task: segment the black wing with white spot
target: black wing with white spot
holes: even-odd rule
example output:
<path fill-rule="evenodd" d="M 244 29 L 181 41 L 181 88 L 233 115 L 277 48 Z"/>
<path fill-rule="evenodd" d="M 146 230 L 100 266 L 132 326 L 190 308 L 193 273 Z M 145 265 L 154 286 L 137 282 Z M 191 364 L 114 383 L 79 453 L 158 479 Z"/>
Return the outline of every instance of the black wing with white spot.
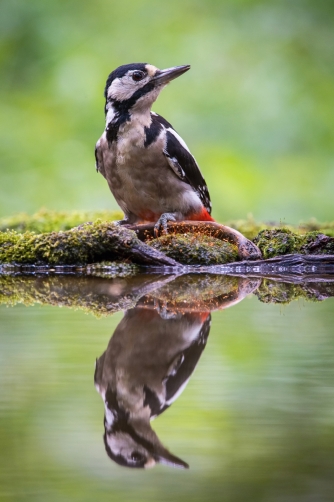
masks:
<path fill-rule="evenodd" d="M 185 387 L 199 360 L 204 349 L 205 349 L 211 326 L 211 315 L 209 315 L 203 324 L 196 340 L 179 355 L 179 364 L 175 372 L 167 377 L 165 384 L 166 390 L 166 398 L 164 406 L 161 408 L 160 413 L 170 406 L 179 394 L 181 389 Z"/>
<path fill-rule="evenodd" d="M 101 148 L 101 142 L 99 139 L 95 147 L 95 161 L 96 171 L 99 172 L 106 178 L 106 176 L 103 161 L 103 156 Z"/>
<path fill-rule="evenodd" d="M 161 403 L 156 393 L 145 385 L 144 388 L 144 406 L 149 405 L 151 412 L 151 417 L 154 418 L 166 410 L 180 394 L 184 389 L 199 360 L 204 349 L 205 349 L 211 326 L 211 315 L 209 315 L 203 324 L 196 340 L 187 348 L 176 356 L 175 367 L 171 373 L 164 379 L 165 391 L 165 399 Z"/>
<path fill-rule="evenodd" d="M 176 132 L 171 125 L 162 117 L 156 114 L 152 115 L 152 119 L 158 121 L 166 130 L 166 146 L 164 150 L 164 153 L 170 166 L 178 177 L 183 181 L 189 184 L 198 195 L 207 211 L 211 214 L 211 204 L 209 192 L 205 181 L 195 160 L 184 141 Z"/>

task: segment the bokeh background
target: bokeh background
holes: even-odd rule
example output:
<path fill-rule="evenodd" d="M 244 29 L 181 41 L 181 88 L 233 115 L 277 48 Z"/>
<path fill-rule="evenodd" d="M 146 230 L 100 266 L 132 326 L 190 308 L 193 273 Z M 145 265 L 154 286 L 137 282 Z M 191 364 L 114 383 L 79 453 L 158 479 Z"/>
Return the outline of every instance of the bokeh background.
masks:
<path fill-rule="evenodd" d="M 243 218 L 252 213 L 257 220 L 294 223 L 314 217 L 321 221 L 333 219 L 334 154 L 334 4 L 332 0 L 205 0 L 131 1 L 89 0 L 2 0 L 0 7 L 0 65 L 1 69 L 0 132 L 0 217 L 23 211 L 31 213 L 43 206 L 57 210 L 117 208 L 105 181 L 94 169 L 94 145 L 104 127 L 103 90 L 107 74 L 119 65 L 138 61 L 151 63 L 161 68 L 183 64 L 192 64 L 192 70 L 165 89 L 153 109 L 165 116 L 185 139 L 198 161 L 209 186 L 213 203 L 213 216 L 222 221 Z"/>

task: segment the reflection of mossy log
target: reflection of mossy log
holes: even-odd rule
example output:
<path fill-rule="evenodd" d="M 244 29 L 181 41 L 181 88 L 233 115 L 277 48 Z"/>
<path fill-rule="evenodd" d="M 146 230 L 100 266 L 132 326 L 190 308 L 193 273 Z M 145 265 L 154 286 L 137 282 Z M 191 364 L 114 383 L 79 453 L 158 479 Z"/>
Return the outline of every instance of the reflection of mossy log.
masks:
<path fill-rule="evenodd" d="M 41 277 L 29 276 L 0 276 L 0 304 L 6 304 L 12 306 L 21 303 L 27 306 L 38 304 L 60 306 L 83 310 L 98 316 L 110 315 L 118 311 L 135 307 L 140 299 L 142 307 L 168 309 L 179 311 L 206 311 L 227 307 L 239 301 L 259 285 L 259 281 L 248 280 L 219 275 L 183 275 L 178 277 L 173 275 L 139 274 L 133 277 L 110 279 L 92 277 L 64 276 L 45 276 Z"/>
<path fill-rule="evenodd" d="M 12 276 L 0 275 L 0 304 L 11 306 L 21 303 L 27 306 L 37 304 L 66 307 L 79 310 L 99 316 L 104 316 L 134 307 L 139 303 L 142 308 L 159 310 L 162 316 L 176 315 L 180 312 L 205 312 L 229 307 L 240 301 L 249 293 L 255 292 L 261 302 L 284 304 L 300 298 L 318 301 L 334 296 L 334 282 L 327 282 L 320 279 L 313 282 L 298 283 L 278 282 L 269 279 L 232 277 L 216 274 L 196 274 L 180 275 L 138 274 L 132 277 L 109 279 L 97 277 L 75 276 Z"/>
<path fill-rule="evenodd" d="M 203 274 L 195 275 L 190 274 L 180 276 L 156 289 L 140 300 L 140 307 L 159 309 L 162 314 L 186 312 L 205 312 L 227 308 L 239 302 L 252 292 L 257 289 L 261 282 L 261 279 L 252 279 L 212 274 Z"/>
<path fill-rule="evenodd" d="M 30 232 L 19 234 L 13 231 L 5 232 L 0 232 L 0 263 L 39 264 L 44 265 L 75 265 L 91 263 L 107 260 L 127 259 L 135 263 L 154 265 L 178 265 L 175 261 L 139 240 L 131 230 L 117 226 L 112 223 L 96 223 L 83 225 L 66 232 L 54 232 L 47 234 L 37 234 Z"/>
<path fill-rule="evenodd" d="M 334 282 L 317 281 L 313 282 L 295 283 L 279 282 L 269 279 L 263 279 L 261 284 L 255 294 L 262 303 L 270 303 L 287 304 L 294 300 L 303 299 L 314 301 L 321 301 L 334 296 Z"/>
<path fill-rule="evenodd" d="M 96 277 L 74 276 L 45 276 L 41 277 L 31 276 L 0 276 L 0 304 L 5 304 L 9 306 L 13 306 L 19 303 L 28 306 L 36 304 L 59 306 L 82 310 L 88 313 L 92 313 L 97 316 L 109 315 L 119 311 L 135 307 L 139 299 L 144 295 L 152 291 L 171 279 L 167 276 L 151 275 L 145 274 L 127 278 L 108 279 Z"/>

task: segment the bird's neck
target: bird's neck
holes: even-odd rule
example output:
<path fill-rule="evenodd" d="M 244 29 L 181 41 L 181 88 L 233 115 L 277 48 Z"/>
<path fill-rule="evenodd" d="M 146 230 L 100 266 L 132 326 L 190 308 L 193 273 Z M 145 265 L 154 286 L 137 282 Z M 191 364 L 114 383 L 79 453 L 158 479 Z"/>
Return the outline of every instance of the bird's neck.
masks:
<path fill-rule="evenodd" d="M 120 127 L 127 122 L 135 122 L 140 124 L 144 127 L 148 127 L 151 123 L 151 114 L 150 116 L 151 107 L 138 106 L 128 107 L 125 101 L 108 100 L 105 105 L 106 125 L 106 129 L 108 141 L 111 142 L 116 139 Z"/>
<path fill-rule="evenodd" d="M 130 116 L 129 121 L 133 123 L 134 124 L 140 125 L 144 127 L 149 127 L 152 121 L 151 114 L 151 110 L 149 109 L 141 110 L 131 109 L 130 112 Z"/>

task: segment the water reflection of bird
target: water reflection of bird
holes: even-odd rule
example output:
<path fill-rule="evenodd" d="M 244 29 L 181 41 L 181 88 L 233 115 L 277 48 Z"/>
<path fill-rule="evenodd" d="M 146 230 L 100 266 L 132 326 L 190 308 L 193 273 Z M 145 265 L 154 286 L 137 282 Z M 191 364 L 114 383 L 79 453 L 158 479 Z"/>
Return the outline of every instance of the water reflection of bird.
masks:
<path fill-rule="evenodd" d="M 109 457 L 122 466 L 135 467 L 152 467 L 156 462 L 182 468 L 189 467 L 185 462 L 168 451 L 163 445 L 151 427 L 150 420 L 164 411 L 180 395 L 196 365 L 205 346 L 210 328 L 210 313 L 170 314 L 156 310 L 137 307 L 127 311 L 114 333 L 108 345 L 107 349 L 97 361 L 94 380 L 97 389 L 105 402 L 104 437 L 105 447 Z"/>

